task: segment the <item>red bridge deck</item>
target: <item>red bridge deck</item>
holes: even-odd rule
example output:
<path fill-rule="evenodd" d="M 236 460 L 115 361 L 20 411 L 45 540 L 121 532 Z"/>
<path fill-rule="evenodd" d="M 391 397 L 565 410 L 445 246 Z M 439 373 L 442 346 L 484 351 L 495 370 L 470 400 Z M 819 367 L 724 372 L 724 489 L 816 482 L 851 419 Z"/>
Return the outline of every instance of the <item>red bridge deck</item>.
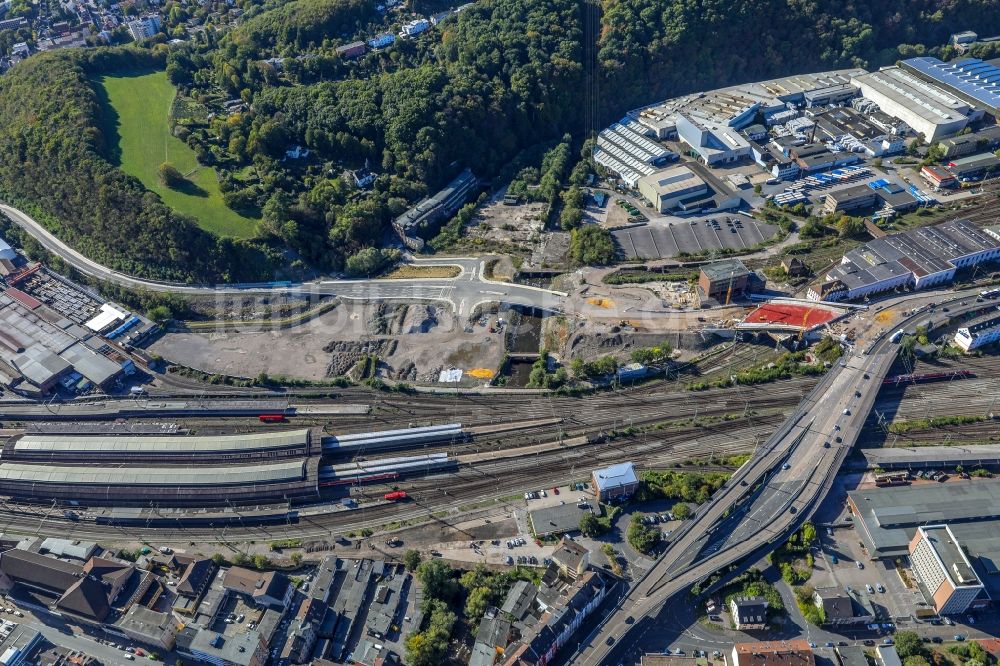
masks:
<path fill-rule="evenodd" d="M 765 303 L 745 317 L 744 324 L 777 324 L 810 329 L 828 323 L 839 314 L 823 306 L 809 306 L 786 303 Z"/>

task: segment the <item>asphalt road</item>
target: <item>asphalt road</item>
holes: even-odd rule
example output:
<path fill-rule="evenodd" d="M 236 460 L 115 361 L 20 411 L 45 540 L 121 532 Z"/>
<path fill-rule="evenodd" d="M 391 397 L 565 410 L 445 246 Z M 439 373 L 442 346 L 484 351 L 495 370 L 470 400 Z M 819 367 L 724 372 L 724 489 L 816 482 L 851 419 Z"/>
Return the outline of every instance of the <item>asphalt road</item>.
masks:
<path fill-rule="evenodd" d="M 478 304 L 493 302 L 534 307 L 556 312 L 564 311 L 566 294 L 533 286 L 494 281 L 484 277 L 485 260 L 477 257 L 467 257 L 413 260 L 412 264 L 426 266 L 458 266 L 462 272 L 455 278 L 324 280 L 291 285 L 251 284 L 195 285 L 141 279 L 113 270 L 86 257 L 56 237 L 26 213 L 1 203 L 0 210 L 19 226 L 34 237 L 47 251 L 61 258 L 83 274 L 124 287 L 156 292 L 206 296 L 240 293 L 289 293 L 334 296 L 345 299 L 370 301 L 389 300 L 447 302 L 460 315 L 470 314 Z"/>
<path fill-rule="evenodd" d="M 614 655 L 633 646 L 634 640 L 629 634 L 636 627 L 650 628 L 648 619 L 658 615 L 666 601 L 726 567 L 777 545 L 821 504 L 841 464 L 860 433 L 880 387 L 899 349 L 884 336 L 867 350 L 859 350 L 832 369 L 777 432 L 688 523 L 650 571 L 623 598 L 618 607 L 580 646 L 570 663 L 591 666 L 612 663 Z M 971 290 L 948 300 L 953 316 L 977 307 Z M 926 312 L 907 319 L 902 325 L 911 329 L 941 314 Z M 762 490 L 751 492 L 759 482 L 764 484 Z M 965 306 L 954 305 L 968 298 Z"/>

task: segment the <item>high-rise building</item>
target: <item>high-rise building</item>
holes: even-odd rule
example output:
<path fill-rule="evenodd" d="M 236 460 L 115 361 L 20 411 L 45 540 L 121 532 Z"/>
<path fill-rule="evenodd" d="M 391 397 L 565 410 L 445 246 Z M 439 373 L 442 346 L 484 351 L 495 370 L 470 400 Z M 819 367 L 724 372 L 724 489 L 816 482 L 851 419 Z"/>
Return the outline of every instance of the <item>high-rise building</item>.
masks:
<path fill-rule="evenodd" d="M 150 38 L 158 32 L 162 26 L 162 22 L 159 16 L 154 14 L 150 14 L 128 22 L 128 28 L 134 40 L 139 41 Z"/>
<path fill-rule="evenodd" d="M 911 563 L 917 575 L 930 594 L 935 611 L 942 615 L 958 614 L 964 612 L 983 591 L 984 587 L 973 569 L 971 564 L 948 525 L 919 526 L 909 545 Z"/>

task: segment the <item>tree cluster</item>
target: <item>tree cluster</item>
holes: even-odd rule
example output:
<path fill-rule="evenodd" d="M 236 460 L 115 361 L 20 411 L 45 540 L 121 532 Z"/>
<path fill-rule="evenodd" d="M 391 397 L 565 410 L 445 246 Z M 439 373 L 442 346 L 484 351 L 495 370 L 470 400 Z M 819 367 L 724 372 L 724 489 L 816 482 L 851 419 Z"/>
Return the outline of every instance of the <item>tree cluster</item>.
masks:
<path fill-rule="evenodd" d="M 676 499 L 697 504 L 701 504 L 709 500 L 712 494 L 722 486 L 728 478 L 727 474 L 716 472 L 695 473 L 691 472 L 659 471 L 650 470 L 643 473 L 643 494 L 651 499 L 656 498 Z M 673 511 L 676 518 L 681 505 L 677 504 Z"/>
<path fill-rule="evenodd" d="M 647 554 L 651 553 L 660 541 L 661 537 L 660 531 L 654 527 L 648 526 L 643 522 L 641 513 L 634 513 L 626 534 L 626 538 L 631 546 L 640 552 Z"/>
<path fill-rule="evenodd" d="M 573 262 L 579 265 L 596 266 L 607 265 L 613 263 L 616 253 L 614 243 L 610 233 L 605 228 L 593 224 L 572 229 L 569 254 Z"/>

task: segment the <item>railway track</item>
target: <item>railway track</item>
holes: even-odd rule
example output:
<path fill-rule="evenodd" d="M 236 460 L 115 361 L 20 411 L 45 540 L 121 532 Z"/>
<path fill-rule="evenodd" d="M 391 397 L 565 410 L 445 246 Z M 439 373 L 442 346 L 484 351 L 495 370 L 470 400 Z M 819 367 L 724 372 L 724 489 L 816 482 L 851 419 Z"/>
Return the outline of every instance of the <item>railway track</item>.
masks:
<path fill-rule="evenodd" d="M 679 428 L 689 433 L 697 433 L 702 425 L 726 418 L 735 418 L 740 415 L 770 414 L 791 409 L 815 382 L 807 379 L 802 381 L 791 380 L 785 385 L 777 385 L 769 393 L 749 392 L 744 396 L 722 396 L 718 393 L 688 393 L 658 399 L 654 397 L 623 401 L 608 399 L 607 404 L 580 409 L 576 402 L 569 408 L 565 405 L 542 406 L 536 414 L 525 414 L 526 419 L 549 413 L 557 416 L 542 427 L 480 435 L 469 441 L 427 446 L 418 450 L 422 453 L 446 452 L 452 455 L 462 455 L 483 451 L 503 451 L 581 437 L 598 440 L 618 432 L 659 428 Z M 375 459 L 381 456 L 398 455 L 398 452 L 362 453 L 367 459 Z M 458 421 L 462 420 L 460 415 L 448 413 Z M 480 425 L 472 422 L 467 427 Z"/>
<path fill-rule="evenodd" d="M 669 466 L 689 459 L 748 452 L 783 420 L 783 415 L 776 415 L 707 425 L 700 437 L 692 440 L 689 433 L 682 432 L 653 437 L 646 435 L 596 444 L 587 448 L 584 456 L 565 456 L 558 450 L 519 460 L 465 466 L 452 473 L 415 479 L 399 485 L 413 498 L 406 504 L 375 504 L 360 511 L 336 511 L 314 515 L 304 512 L 296 525 L 272 526 L 245 525 L 220 529 L 216 527 L 150 527 L 146 528 L 101 526 L 84 521 L 74 522 L 63 519 L 58 511 L 39 506 L 36 515 L 8 514 L 0 516 L 1 530 L 17 533 L 32 533 L 57 529 L 68 538 L 115 539 L 157 539 L 165 541 L 218 542 L 287 538 L 320 539 L 385 524 L 432 519 L 445 520 L 451 515 L 458 515 L 463 505 L 487 502 L 496 508 L 524 506 L 522 500 L 503 499 L 519 495 L 525 487 L 550 487 L 556 479 L 563 481 L 588 473 L 593 467 L 620 461 L 625 454 L 641 466 Z M 355 498 L 377 500 L 390 486 L 376 484 L 363 487 Z"/>

